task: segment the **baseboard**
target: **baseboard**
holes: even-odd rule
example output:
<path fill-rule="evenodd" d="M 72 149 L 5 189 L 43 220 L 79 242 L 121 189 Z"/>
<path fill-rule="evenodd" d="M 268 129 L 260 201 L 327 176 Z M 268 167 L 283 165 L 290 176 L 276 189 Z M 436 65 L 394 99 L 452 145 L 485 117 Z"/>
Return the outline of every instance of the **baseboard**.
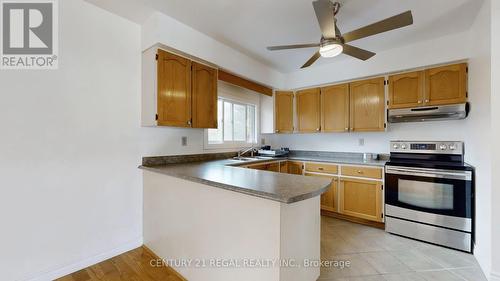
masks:
<path fill-rule="evenodd" d="M 369 226 L 374 227 L 381 229 L 385 229 L 385 224 L 380 222 L 376 222 L 363 219 L 350 216 L 326 210 L 321 210 L 321 215 L 349 221 L 352 222 Z"/>
<path fill-rule="evenodd" d="M 490 281 L 500 281 L 500 273 L 495 272 L 491 272 L 490 277 Z"/>
<path fill-rule="evenodd" d="M 144 238 L 140 237 L 127 243 L 115 248 L 105 252 L 85 259 L 62 267 L 47 271 L 37 274 L 33 277 L 25 279 L 27 281 L 51 281 L 58 278 L 62 277 L 80 270 L 116 256 L 139 247 L 143 245 L 143 239 Z"/>

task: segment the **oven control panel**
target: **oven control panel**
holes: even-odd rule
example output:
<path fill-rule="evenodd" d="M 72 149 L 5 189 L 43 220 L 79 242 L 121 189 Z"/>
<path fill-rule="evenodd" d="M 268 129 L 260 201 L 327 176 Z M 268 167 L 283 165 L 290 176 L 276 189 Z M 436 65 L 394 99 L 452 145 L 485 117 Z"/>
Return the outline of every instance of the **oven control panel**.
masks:
<path fill-rule="evenodd" d="M 440 141 L 436 142 L 432 141 L 424 142 L 426 141 L 391 141 L 390 146 L 390 152 L 413 153 L 420 153 L 443 154 L 451 154 L 462 155 L 464 150 L 464 143 L 457 141 Z"/>

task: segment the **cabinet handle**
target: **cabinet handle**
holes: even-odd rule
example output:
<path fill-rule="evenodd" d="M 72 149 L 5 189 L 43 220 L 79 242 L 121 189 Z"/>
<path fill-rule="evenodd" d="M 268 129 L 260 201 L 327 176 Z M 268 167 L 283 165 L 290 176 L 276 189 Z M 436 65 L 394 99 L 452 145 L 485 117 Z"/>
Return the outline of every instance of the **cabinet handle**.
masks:
<path fill-rule="evenodd" d="M 418 104 L 421 104 L 423 102 L 420 100 L 419 99 Z"/>
<path fill-rule="evenodd" d="M 322 170 L 321 171 L 325 169 L 323 167 L 319 167 L 318 170 Z"/>
<path fill-rule="evenodd" d="M 320 131 L 320 128 L 317 128 L 316 131 Z"/>
<path fill-rule="evenodd" d="M 187 125 L 191 125 L 192 124 L 191 120 L 188 120 L 187 123 Z"/>
<path fill-rule="evenodd" d="M 279 133 L 279 130 L 275 130 L 276 133 Z"/>
<path fill-rule="evenodd" d="M 427 103 L 430 101 L 428 99 L 424 101 Z"/>
<path fill-rule="evenodd" d="M 345 130 L 346 131 L 348 131 L 350 129 L 346 127 Z"/>
<path fill-rule="evenodd" d="M 363 174 L 363 171 L 359 170 L 356 172 L 359 174 Z"/>

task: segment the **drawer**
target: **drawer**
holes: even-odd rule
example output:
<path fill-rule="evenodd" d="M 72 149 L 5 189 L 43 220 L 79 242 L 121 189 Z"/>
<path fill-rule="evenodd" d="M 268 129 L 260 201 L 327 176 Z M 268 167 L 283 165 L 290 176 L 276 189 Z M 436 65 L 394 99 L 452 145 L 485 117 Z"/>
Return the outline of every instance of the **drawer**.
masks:
<path fill-rule="evenodd" d="M 338 165 L 333 164 L 319 163 L 310 163 L 306 162 L 305 166 L 305 170 L 309 172 L 317 172 L 324 173 L 337 174 L 338 172 Z"/>
<path fill-rule="evenodd" d="M 371 167 L 361 166 L 342 166 L 341 173 L 342 175 L 347 176 L 351 176 L 367 178 L 382 179 L 382 168 Z"/>

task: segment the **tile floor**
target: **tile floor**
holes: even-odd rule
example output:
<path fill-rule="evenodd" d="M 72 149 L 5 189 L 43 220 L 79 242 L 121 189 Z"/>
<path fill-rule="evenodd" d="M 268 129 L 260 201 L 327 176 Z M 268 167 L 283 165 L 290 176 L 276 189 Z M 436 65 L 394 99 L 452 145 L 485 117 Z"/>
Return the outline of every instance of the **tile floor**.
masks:
<path fill-rule="evenodd" d="M 333 260 L 350 261 L 350 266 L 342 268 L 338 267 L 323 267 L 318 281 L 328 281 L 332 280 L 345 281 L 377 281 L 381 280 L 394 281 L 403 281 L 408 280 L 423 281 L 427 280 L 438 281 L 464 281 L 487 281 L 472 255 L 389 234 L 382 230 L 345 221 L 323 216 L 321 234 L 321 254 L 322 260 Z"/>

